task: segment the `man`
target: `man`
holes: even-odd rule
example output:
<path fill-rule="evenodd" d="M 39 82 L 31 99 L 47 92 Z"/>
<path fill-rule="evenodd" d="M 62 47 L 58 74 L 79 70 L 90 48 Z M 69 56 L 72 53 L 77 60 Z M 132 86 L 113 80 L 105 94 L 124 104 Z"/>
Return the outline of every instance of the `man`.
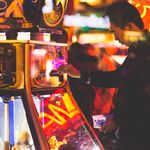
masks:
<path fill-rule="evenodd" d="M 115 128 L 119 127 L 119 131 L 120 145 L 119 150 L 146 150 L 150 149 L 150 142 L 149 138 L 150 132 L 150 123 L 149 119 L 150 111 L 150 51 L 150 47 L 148 42 L 147 46 L 140 42 L 136 44 L 130 45 L 124 38 L 124 31 L 143 31 L 144 26 L 141 18 L 139 13 L 136 8 L 127 2 L 116 2 L 109 6 L 106 13 L 110 18 L 111 25 L 110 28 L 114 33 L 116 39 L 125 44 L 129 46 L 129 53 L 127 57 L 122 66 L 114 71 L 108 72 L 97 71 L 99 72 L 81 72 L 69 64 L 65 66 L 61 66 L 58 71 L 61 73 L 66 73 L 72 77 L 76 78 L 80 78 L 83 82 L 90 82 L 91 85 L 102 87 L 118 87 L 119 89 L 116 98 L 116 106 L 114 114 L 108 115 L 106 121 L 102 127 L 103 132 L 110 132 Z"/>

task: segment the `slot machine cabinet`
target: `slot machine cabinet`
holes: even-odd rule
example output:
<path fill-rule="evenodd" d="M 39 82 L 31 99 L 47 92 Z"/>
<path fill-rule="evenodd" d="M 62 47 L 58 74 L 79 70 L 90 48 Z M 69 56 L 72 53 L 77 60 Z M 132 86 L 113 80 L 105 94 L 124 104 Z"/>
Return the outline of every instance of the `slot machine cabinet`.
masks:
<path fill-rule="evenodd" d="M 51 150 L 68 149 L 87 150 L 85 149 L 94 150 L 100 150 L 104 148 L 93 132 L 75 101 L 70 91 L 66 75 L 63 76 L 58 74 L 57 70 L 59 66 L 67 63 L 67 42 L 61 35 L 61 30 L 57 30 L 58 25 L 60 27 L 62 19 L 64 15 L 68 0 L 54 0 L 50 1 L 55 3 L 52 12 L 46 13 L 41 11 L 44 5 L 44 1 L 39 0 L 37 1 L 25 1 L 19 5 L 13 5 L 13 12 L 9 11 L 10 6 L 15 1 L 5 2 L 1 2 L 5 8 L 2 11 L 4 15 L 9 12 L 7 17 L 3 16 L 0 19 L 0 31 L 6 32 L 10 30 L 23 31 L 24 33 L 17 39 L 13 33 L 9 32 L 9 38 L 2 38 L 0 35 L 0 113 L 0 120 L 1 124 L 0 131 L 0 138 L 2 134 L 2 141 L 4 144 L 4 149 L 9 150 L 14 145 L 19 142 L 16 132 L 21 133 L 23 128 L 27 131 L 30 137 L 30 145 L 37 150 Z M 48 43 L 43 39 L 45 34 L 50 33 L 51 38 L 48 38 Z M 26 37 L 28 31 L 30 32 L 31 38 Z M 33 9 L 28 9 L 30 2 Z M 37 33 L 32 34 L 31 32 L 35 29 Z M 20 13 L 15 13 L 18 9 Z M 6 3 L 8 7 L 5 7 Z"/>
<path fill-rule="evenodd" d="M 0 120 L 1 124 L 0 131 L 0 135 L 2 143 L 1 148 L 7 150 L 9 150 L 16 142 L 17 144 L 19 133 L 20 133 L 26 130 L 30 135 L 31 136 L 31 134 L 28 126 L 24 109 L 22 101 L 22 96 L 24 89 L 24 59 L 25 49 L 24 45 L 25 41 L 13 40 L 1 40 L 0 43 L 0 113 Z M 29 141 L 33 144 L 33 141 L 31 137 Z"/>
<path fill-rule="evenodd" d="M 0 129 L 1 131 L 2 141 L 4 144 L 4 149 L 8 150 L 12 148 L 11 147 L 20 142 L 22 134 L 27 137 L 28 135 L 28 137 L 30 136 L 31 137 L 25 140 L 29 140 L 30 144 L 37 149 L 46 149 L 50 148 L 43 143 L 45 137 L 42 131 L 42 129 L 39 120 L 38 122 L 38 117 L 36 114 L 36 109 L 33 103 L 27 100 L 26 94 L 28 91 L 26 93 L 26 72 L 25 68 L 26 68 L 25 62 L 26 54 L 25 52 L 29 42 L 26 40 L 1 40 L 0 43 L 0 64 L 1 68 L 0 73 L 0 96 L 1 102 L 0 111 L 2 112 L 1 116 L 1 120 L 0 120 L 2 125 Z M 44 142 L 47 143 L 47 141 Z M 42 143 L 39 142 L 41 141 Z"/>
<path fill-rule="evenodd" d="M 2 118 L 1 121 L 6 123 L 2 123 L 1 133 L 3 127 L 4 129 L 3 140 L 5 148 L 7 150 L 13 145 L 17 142 L 16 132 L 21 132 L 20 126 L 25 127 L 25 130 L 29 133 L 30 137 L 30 141 L 31 145 L 35 146 L 36 150 L 47 149 L 52 149 L 50 150 L 58 149 L 58 150 L 62 147 L 68 147 L 72 149 L 84 150 L 85 149 L 103 149 L 102 145 L 95 135 L 82 113 L 76 102 L 73 97 L 70 91 L 66 75 L 59 75 L 57 71 L 59 66 L 67 63 L 68 60 L 67 43 L 46 42 L 34 40 L 4 40 L 0 42 L 0 64 L 1 68 L 0 73 L 1 73 L 0 84 L 0 104 L 1 102 L 0 111 L 5 113 L 0 114 Z"/>
<path fill-rule="evenodd" d="M 16 88 L 19 89 L 23 88 L 24 76 L 23 71 L 23 67 L 24 60 L 23 59 L 24 53 L 24 49 L 20 42 L 12 43 L 11 43 L 12 41 L 6 41 L 2 43 L 0 43 L 0 88 L 7 89 L 7 88 L 14 89 Z"/>
<path fill-rule="evenodd" d="M 87 149 L 92 150 L 99 149 L 103 149 L 101 144 L 92 130 L 82 113 L 71 93 L 67 80 L 67 75 L 62 75 L 64 76 L 58 74 L 57 70 L 59 66 L 63 65 L 67 63 L 67 44 L 63 43 L 51 43 L 34 41 L 30 41 L 29 49 L 26 51 L 28 56 L 26 62 L 29 62 L 28 67 L 29 73 L 28 71 L 29 78 L 31 82 L 31 93 L 32 97 L 27 98 L 29 99 L 33 99 L 36 105 L 40 121 L 43 128 L 43 131 L 47 139 L 49 145 L 52 150 L 56 149 L 60 149 L 62 147 L 67 147 L 71 149 L 85 150 Z"/>

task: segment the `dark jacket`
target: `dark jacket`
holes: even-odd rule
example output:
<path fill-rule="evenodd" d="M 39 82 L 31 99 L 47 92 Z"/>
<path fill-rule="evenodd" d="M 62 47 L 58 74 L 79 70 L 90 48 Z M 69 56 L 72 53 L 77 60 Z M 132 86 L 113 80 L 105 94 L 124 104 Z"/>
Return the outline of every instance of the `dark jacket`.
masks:
<path fill-rule="evenodd" d="M 81 80 L 85 82 L 85 81 L 90 80 L 90 84 L 100 87 L 118 87 L 119 89 L 116 98 L 116 105 L 114 113 L 114 119 L 116 123 L 120 126 L 120 141 L 122 146 L 121 150 L 126 149 L 126 150 L 130 149 L 134 150 L 135 149 L 141 149 L 143 150 L 150 149 L 150 137 L 149 139 L 150 133 L 150 47 L 149 43 L 141 42 L 135 44 L 129 48 L 129 54 L 124 62 L 121 67 L 114 71 L 110 72 L 100 72 L 102 71 L 88 73 L 82 72 L 81 75 Z"/>

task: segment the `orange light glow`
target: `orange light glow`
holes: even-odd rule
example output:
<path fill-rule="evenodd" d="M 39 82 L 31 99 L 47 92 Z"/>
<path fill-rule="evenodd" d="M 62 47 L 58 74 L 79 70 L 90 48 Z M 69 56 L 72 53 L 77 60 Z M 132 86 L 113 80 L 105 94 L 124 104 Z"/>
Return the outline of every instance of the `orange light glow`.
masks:
<path fill-rule="evenodd" d="M 93 43 L 91 44 L 96 43 L 110 43 L 114 42 L 114 37 L 113 33 L 81 33 L 79 36 L 79 42 L 84 44 L 85 43 Z"/>

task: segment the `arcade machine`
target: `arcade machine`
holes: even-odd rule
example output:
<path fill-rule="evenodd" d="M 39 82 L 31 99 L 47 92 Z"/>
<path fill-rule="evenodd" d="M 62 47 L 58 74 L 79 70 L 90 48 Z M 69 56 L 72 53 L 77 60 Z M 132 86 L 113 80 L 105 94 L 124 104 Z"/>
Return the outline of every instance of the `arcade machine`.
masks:
<path fill-rule="evenodd" d="M 13 149 L 21 147 L 39 150 L 57 150 L 61 149 L 68 150 L 102 150 L 104 149 L 100 142 L 97 138 L 92 129 L 86 120 L 72 95 L 68 84 L 66 75 L 59 75 L 57 71 L 58 67 L 67 63 L 67 46 L 66 33 L 60 28 L 55 28 L 61 21 L 64 14 L 67 3 L 67 1 L 63 1 L 48 1 L 53 4 L 51 12 L 47 12 L 44 8 L 47 7 L 47 1 L 45 1 L 46 6 L 40 1 L 30 3 L 39 11 L 44 10 L 41 18 L 38 13 L 38 17 L 42 19 L 42 23 L 40 23 L 36 20 L 33 24 L 30 19 L 26 19 L 26 17 L 22 11 L 29 7 L 26 7 L 20 2 L 13 1 L 9 3 L 2 1 L 6 16 L 1 17 L 0 50 L 0 120 L 1 124 L 0 131 L 1 147 L 6 150 Z M 14 13 L 17 8 L 19 13 Z M 36 15 L 34 19 L 38 19 Z"/>

